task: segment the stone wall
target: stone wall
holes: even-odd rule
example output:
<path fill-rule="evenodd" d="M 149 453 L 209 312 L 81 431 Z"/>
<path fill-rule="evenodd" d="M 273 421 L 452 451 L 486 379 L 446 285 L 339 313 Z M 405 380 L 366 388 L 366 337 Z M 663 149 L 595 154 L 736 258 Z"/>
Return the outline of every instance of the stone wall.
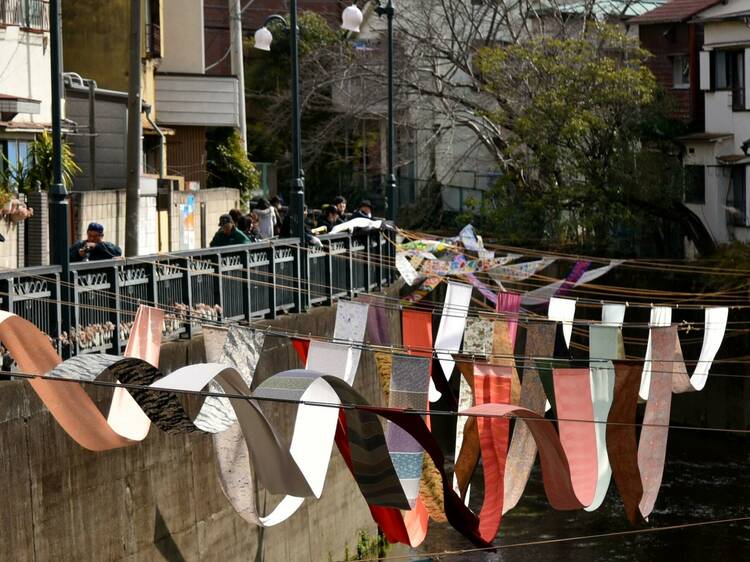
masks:
<path fill-rule="evenodd" d="M 5 500 L 0 516 L 3 539 L 0 543 L 0 560 L 26 561 L 75 560 L 261 561 L 314 561 L 343 559 L 346 551 L 354 552 L 359 529 L 373 535 L 376 531 L 365 502 L 335 447 L 322 499 L 306 501 L 301 510 L 285 523 L 263 531 L 245 522 L 233 510 L 219 488 L 209 435 L 173 436 L 153 428 L 145 441 L 125 449 L 101 453 L 86 452 L 63 433 L 26 382 L 0 382 L 0 496 Z M 262 323 L 303 333 L 332 335 L 335 310 L 327 307 L 299 316 L 290 316 Z M 256 375 L 261 378 L 301 365 L 288 340 L 269 337 Z M 166 344 L 162 353 L 162 368 L 166 371 L 203 359 L 202 340 L 198 337 L 193 340 Z M 355 386 L 371 401 L 382 404 L 382 394 L 371 354 L 364 353 Z M 263 405 L 268 417 L 289 435 L 293 422 L 288 405 Z M 94 388 L 97 399 L 106 413 L 107 390 Z M 261 495 L 260 502 L 268 513 L 278 499 Z M 393 314 L 394 330 L 399 320 Z"/>

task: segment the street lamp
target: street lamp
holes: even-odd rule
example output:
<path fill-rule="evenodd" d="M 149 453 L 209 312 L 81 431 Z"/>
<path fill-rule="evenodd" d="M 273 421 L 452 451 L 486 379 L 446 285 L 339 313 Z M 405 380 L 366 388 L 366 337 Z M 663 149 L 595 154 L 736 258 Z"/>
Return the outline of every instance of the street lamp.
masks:
<path fill-rule="evenodd" d="M 375 13 L 379 16 L 387 16 L 387 34 L 388 96 L 388 124 L 387 147 L 387 192 L 385 204 L 386 208 L 386 217 L 390 220 L 395 221 L 398 207 L 397 193 L 397 183 L 395 173 L 395 125 L 394 102 L 394 54 L 393 21 L 395 11 L 393 0 L 387 0 L 383 6 L 380 0 L 375 0 L 376 4 Z M 342 29 L 356 33 L 360 32 L 360 26 L 363 21 L 363 15 L 355 1 L 342 12 Z"/>
<path fill-rule="evenodd" d="M 291 30 L 291 65 L 292 145 L 292 186 L 290 202 L 290 224 L 292 236 L 299 238 L 301 246 L 306 243 L 304 216 L 305 195 L 304 190 L 304 178 L 301 163 L 301 133 L 299 83 L 299 51 L 298 47 L 299 31 L 297 21 L 297 0 L 290 0 L 290 19 L 288 23 L 284 18 L 278 15 L 272 15 L 265 19 L 264 25 L 255 32 L 255 48 L 269 52 L 273 37 L 267 25 L 273 21 L 278 21 L 287 29 Z"/>
<path fill-rule="evenodd" d="M 62 72 L 63 68 L 62 55 L 62 33 L 61 0 L 51 0 L 49 5 L 51 76 L 51 111 L 53 152 L 52 157 L 52 169 L 53 177 L 49 192 L 50 202 L 50 230 L 52 241 L 50 248 L 51 254 L 51 263 L 61 267 L 60 295 L 57 296 L 61 301 L 61 326 L 63 331 L 69 330 L 70 326 L 69 292 L 68 287 L 69 277 L 69 221 L 68 194 L 63 179 L 62 156 Z"/>

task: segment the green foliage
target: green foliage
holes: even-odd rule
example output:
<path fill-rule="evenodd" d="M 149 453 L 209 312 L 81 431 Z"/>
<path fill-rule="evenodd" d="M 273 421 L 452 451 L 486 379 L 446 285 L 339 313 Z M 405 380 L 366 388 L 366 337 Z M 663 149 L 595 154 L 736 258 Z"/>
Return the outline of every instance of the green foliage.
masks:
<path fill-rule="evenodd" d="M 348 544 L 345 548 L 344 560 L 359 561 L 384 558 L 387 555 L 390 545 L 383 535 L 370 536 L 365 530 L 361 529 L 358 532 L 356 551 L 355 555 L 350 554 Z"/>
<path fill-rule="evenodd" d="M 45 130 L 31 143 L 28 162 L 26 166 L 22 161 L 13 166 L 3 155 L 4 163 L 3 170 L 0 176 L 0 186 L 7 190 L 12 187 L 20 192 L 27 192 L 34 189 L 38 181 L 42 189 L 48 191 L 54 180 L 53 167 L 53 144 L 51 135 Z M 82 171 L 75 161 L 72 150 L 67 142 L 62 143 L 62 170 L 63 182 L 66 188 L 71 188 L 73 177 Z"/>
<path fill-rule="evenodd" d="M 252 197 L 260 187 L 260 173 L 255 166 L 249 159 L 244 149 L 239 132 L 229 128 L 220 128 L 208 135 L 207 150 L 207 166 L 209 174 L 208 187 L 227 187 L 240 189 L 243 204 Z"/>
<path fill-rule="evenodd" d="M 508 134 L 501 145 L 506 171 L 480 210 L 486 228 L 501 238 L 517 243 L 541 243 L 576 244 L 604 250 L 617 230 L 635 228 L 681 199 L 681 188 L 673 179 L 679 167 L 678 150 L 669 139 L 674 134 L 655 80 L 645 64 L 648 53 L 639 47 L 636 39 L 605 25 L 585 36 L 571 39 L 535 38 L 522 43 L 480 49 L 475 61 L 486 91 L 498 101 L 489 116 Z"/>

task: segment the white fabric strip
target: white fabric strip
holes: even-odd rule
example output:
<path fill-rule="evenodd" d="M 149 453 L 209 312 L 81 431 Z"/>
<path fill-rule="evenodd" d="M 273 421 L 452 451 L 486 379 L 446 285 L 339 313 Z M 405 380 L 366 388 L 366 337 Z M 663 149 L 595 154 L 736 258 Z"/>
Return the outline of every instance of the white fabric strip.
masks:
<path fill-rule="evenodd" d="M 700 355 L 693 374 L 690 379 L 691 384 L 695 390 L 700 391 L 705 387 L 711 366 L 722 343 L 725 333 L 728 316 L 728 307 L 706 309 L 704 316 L 704 338 Z"/>
<path fill-rule="evenodd" d="M 613 304 L 607 304 L 602 307 L 602 327 L 591 326 L 591 333 L 598 329 L 615 331 L 618 342 L 616 349 L 600 349 L 590 336 L 590 379 L 594 420 L 600 422 L 606 422 L 614 397 L 615 374 L 612 360 L 621 359 L 620 353 L 621 329 L 625 312 L 625 305 Z M 606 423 L 596 423 L 594 427 L 597 447 L 598 476 L 596 489 L 593 501 L 589 506 L 585 507 L 585 511 L 594 511 L 600 507 L 607 493 L 610 483 L 612 472 L 608 457 L 606 442 Z"/>
<path fill-rule="evenodd" d="M 563 328 L 563 332 L 566 344 L 569 348 L 572 335 L 573 322 L 576 310 L 576 300 L 555 297 L 551 297 L 549 304 L 548 313 L 548 318 L 553 321 L 562 322 Z"/>
<path fill-rule="evenodd" d="M 459 351 L 463 337 L 471 298 L 472 286 L 453 282 L 449 282 L 447 288 L 442 314 L 434 345 L 441 368 L 446 378 L 450 378 L 455 365 L 452 354 Z M 429 398 L 431 402 L 437 401 L 442 395 L 436 388 L 432 379 L 430 379 Z"/>

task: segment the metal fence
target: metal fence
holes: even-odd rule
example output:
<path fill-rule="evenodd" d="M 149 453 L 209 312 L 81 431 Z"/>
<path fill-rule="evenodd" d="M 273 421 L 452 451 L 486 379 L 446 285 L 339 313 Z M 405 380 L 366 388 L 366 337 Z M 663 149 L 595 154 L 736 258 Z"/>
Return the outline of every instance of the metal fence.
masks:
<path fill-rule="evenodd" d="M 131 258 L 70 264 L 70 280 L 63 281 L 58 266 L 29 268 L 0 272 L 0 309 L 23 316 L 48 335 L 63 356 L 85 353 L 121 353 L 126 346 L 136 310 L 141 303 L 165 309 L 165 337 L 170 338 L 191 337 L 205 320 L 218 323 L 245 322 L 291 312 L 303 312 L 311 306 L 332 304 L 336 299 L 379 290 L 393 280 L 394 246 L 389 231 L 372 231 L 322 236 L 323 247 L 301 248 L 296 239 L 282 239 L 243 245 Z M 64 302 L 69 302 L 70 330 L 63 330 L 62 314 Z"/>

